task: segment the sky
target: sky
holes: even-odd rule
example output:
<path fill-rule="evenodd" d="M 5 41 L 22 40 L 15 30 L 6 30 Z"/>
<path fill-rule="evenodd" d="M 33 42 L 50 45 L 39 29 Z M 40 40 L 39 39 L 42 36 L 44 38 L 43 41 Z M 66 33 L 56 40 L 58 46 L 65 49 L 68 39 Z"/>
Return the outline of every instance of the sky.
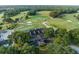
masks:
<path fill-rule="evenodd" d="M 79 5 L 79 0 L 0 0 L 0 5 Z"/>

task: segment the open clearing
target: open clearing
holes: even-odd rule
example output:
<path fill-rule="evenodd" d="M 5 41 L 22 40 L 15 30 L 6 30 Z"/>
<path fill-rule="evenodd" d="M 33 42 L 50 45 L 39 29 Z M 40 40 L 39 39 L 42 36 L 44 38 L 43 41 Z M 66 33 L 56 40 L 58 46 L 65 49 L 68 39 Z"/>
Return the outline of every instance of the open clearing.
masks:
<path fill-rule="evenodd" d="M 40 11 L 39 10 L 38 15 L 46 16 L 49 16 L 49 13 L 52 11 Z"/>

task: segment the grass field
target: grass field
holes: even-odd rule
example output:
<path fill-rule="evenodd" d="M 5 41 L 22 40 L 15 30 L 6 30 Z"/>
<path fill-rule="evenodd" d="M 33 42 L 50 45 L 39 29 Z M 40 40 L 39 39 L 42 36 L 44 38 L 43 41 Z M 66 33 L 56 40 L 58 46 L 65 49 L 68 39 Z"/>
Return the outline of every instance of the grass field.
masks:
<path fill-rule="evenodd" d="M 49 23 L 57 26 L 61 28 L 65 28 L 69 30 L 77 28 L 79 28 L 79 20 L 74 17 L 74 15 L 77 15 L 79 13 L 75 13 L 73 14 L 65 14 L 65 15 L 62 19 L 56 18 L 55 20 L 54 18 L 52 22 L 50 19 Z"/>
<path fill-rule="evenodd" d="M 79 14 L 79 13 L 69 14 L 64 14 L 66 15 L 61 18 L 52 18 L 48 16 L 49 12 L 48 10 L 46 14 L 46 11 L 42 11 L 38 13 L 41 13 L 39 15 L 31 16 L 30 17 L 30 18 L 19 23 L 18 22 L 18 27 L 15 28 L 16 31 L 22 30 L 20 31 L 27 30 L 35 28 L 42 28 L 46 27 L 43 23 L 43 22 L 47 22 L 49 26 L 51 26 L 52 28 L 53 25 L 59 27 L 60 28 L 64 28 L 68 30 L 75 29 L 75 28 L 79 28 L 79 20 L 74 17 L 74 15 L 75 15 Z M 21 13 L 11 18 L 13 18 L 13 19 L 17 18 L 24 17 L 26 12 L 21 12 Z M 29 22 L 31 22 L 31 25 L 26 24 Z"/>
<path fill-rule="evenodd" d="M 52 11 L 41 11 L 37 12 L 38 14 L 39 15 L 45 16 L 49 16 L 49 13 Z"/>
<path fill-rule="evenodd" d="M 3 18 L 4 13 L 0 13 L 0 23 L 4 22 L 2 20 L 2 16 Z"/>
<path fill-rule="evenodd" d="M 0 18 L 2 18 L 4 14 L 2 12 L 0 15 Z"/>
<path fill-rule="evenodd" d="M 19 23 L 19 26 L 15 29 L 18 30 L 27 30 L 35 28 L 44 28 L 45 26 L 41 23 L 45 21 L 46 20 L 43 20 L 45 17 L 44 18 L 41 16 L 37 17 L 39 16 L 35 17 L 37 16 L 34 17 L 33 15 L 32 17 L 29 17 L 31 18 L 23 21 L 24 22 Z M 33 25 L 28 25 L 28 22 L 31 22 L 32 24 Z M 40 17 L 40 19 L 38 18 Z"/>
<path fill-rule="evenodd" d="M 10 18 L 12 18 L 14 21 L 16 18 L 20 18 L 26 16 L 28 11 L 23 11 L 25 12 L 22 12 L 19 14 Z"/>

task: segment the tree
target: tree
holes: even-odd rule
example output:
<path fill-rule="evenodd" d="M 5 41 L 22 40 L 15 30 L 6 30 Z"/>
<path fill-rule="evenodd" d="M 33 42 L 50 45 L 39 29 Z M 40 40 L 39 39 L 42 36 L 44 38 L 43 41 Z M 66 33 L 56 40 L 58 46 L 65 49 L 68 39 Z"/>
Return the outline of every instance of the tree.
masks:
<path fill-rule="evenodd" d="M 30 17 L 27 15 L 26 14 L 25 19 L 28 19 Z"/>
<path fill-rule="evenodd" d="M 51 12 L 50 12 L 49 16 L 53 17 L 54 18 L 59 16 L 60 14 L 61 13 L 57 11 L 53 11 Z"/>
<path fill-rule="evenodd" d="M 62 36 L 66 34 L 67 34 L 67 30 L 65 29 L 58 28 L 55 32 L 55 35 Z"/>
<path fill-rule="evenodd" d="M 75 53 L 75 51 L 70 48 L 68 44 L 64 43 L 67 42 L 69 42 L 60 36 L 57 37 L 56 36 L 53 40 L 53 42 L 51 42 L 51 43 L 47 45 L 48 51 L 47 49 L 48 53 L 61 54 L 66 54 Z"/>
<path fill-rule="evenodd" d="M 7 48 L 6 51 L 7 54 L 20 54 L 20 52 L 19 47 L 13 46 L 11 46 Z"/>
<path fill-rule="evenodd" d="M 69 36 L 71 43 L 79 46 L 79 29 L 76 29 L 69 31 Z"/>
<path fill-rule="evenodd" d="M 26 54 L 32 53 L 32 46 L 31 46 L 27 43 L 25 43 L 21 48 L 21 55 L 22 53 L 24 54 L 28 53 Z"/>
<path fill-rule="evenodd" d="M 10 48 L 8 48 L 8 52 L 7 53 L 31 53 L 31 50 L 32 50 L 32 46 L 29 45 L 28 40 L 31 38 L 27 32 L 24 32 L 23 31 L 22 32 L 21 31 L 19 32 L 19 31 L 14 32 L 12 35 L 9 36 L 9 42 L 12 42 L 13 45 L 13 42 L 14 42 L 14 45 L 11 46 Z M 11 50 L 9 51 L 9 50 Z M 10 51 L 12 51 L 10 52 Z"/>
<path fill-rule="evenodd" d="M 12 19 L 9 17 L 6 18 L 5 19 L 4 17 L 3 22 L 14 23 L 13 19 Z"/>
<path fill-rule="evenodd" d="M 77 17 L 75 18 L 78 19 L 79 21 L 79 15 L 73 17 Z"/>
<path fill-rule="evenodd" d="M 36 15 L 36 10 L 30 10 L 28 13 L 28 15 Z"/>
<path fill-rule="evenodd" d="M 0 31 L 2 28 L 2 26 L 0 26 Z"/>
<path fill-rule="evenodd" d="M 13 41 L 18 44 L 23 44 L 27 42 L 29 38 L 30 39 L 31 38 L 29 34 L 29 33 L 21 31 L 17 31 L 15 32 L 11 35 L 10 36 L 9 38 Z"/>
<path fill-rule="evenodd" d="M 18 25 L 16 24 L 10 24 L 10 25 L 6 27 L 9 29 L 13 29 Z"/>
<path fill-rule="evenodd" d="M 0 54 L 4 54 L 3 53 L 5 54 L 6 52 L 6 48 L 2 46 L 0 46 Z"/>
<path fill-rule="evenodd" d="M 54 29 L 52 28 L 47 28 L 49 29 L 45 29 L 44 32 L 45 37 L 49 38 L 48 37 L 50 38 L 54 36 Z"/>

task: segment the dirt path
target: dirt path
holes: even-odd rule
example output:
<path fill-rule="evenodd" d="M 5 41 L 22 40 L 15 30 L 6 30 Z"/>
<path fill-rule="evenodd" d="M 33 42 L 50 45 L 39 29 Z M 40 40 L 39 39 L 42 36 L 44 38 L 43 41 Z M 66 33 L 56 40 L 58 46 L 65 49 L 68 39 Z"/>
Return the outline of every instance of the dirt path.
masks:
<path fill-rule="evenodd" d="M 67 22 L 73 22 L 71 20 L 67 20 Z"/>
<path fill-rule="evenodd" d="M 45 22 L 41 23 L 45 26 L 47 27 L 45 28 L 50 28 L 52 26 L 49 26 L 47 22 Z"/>

